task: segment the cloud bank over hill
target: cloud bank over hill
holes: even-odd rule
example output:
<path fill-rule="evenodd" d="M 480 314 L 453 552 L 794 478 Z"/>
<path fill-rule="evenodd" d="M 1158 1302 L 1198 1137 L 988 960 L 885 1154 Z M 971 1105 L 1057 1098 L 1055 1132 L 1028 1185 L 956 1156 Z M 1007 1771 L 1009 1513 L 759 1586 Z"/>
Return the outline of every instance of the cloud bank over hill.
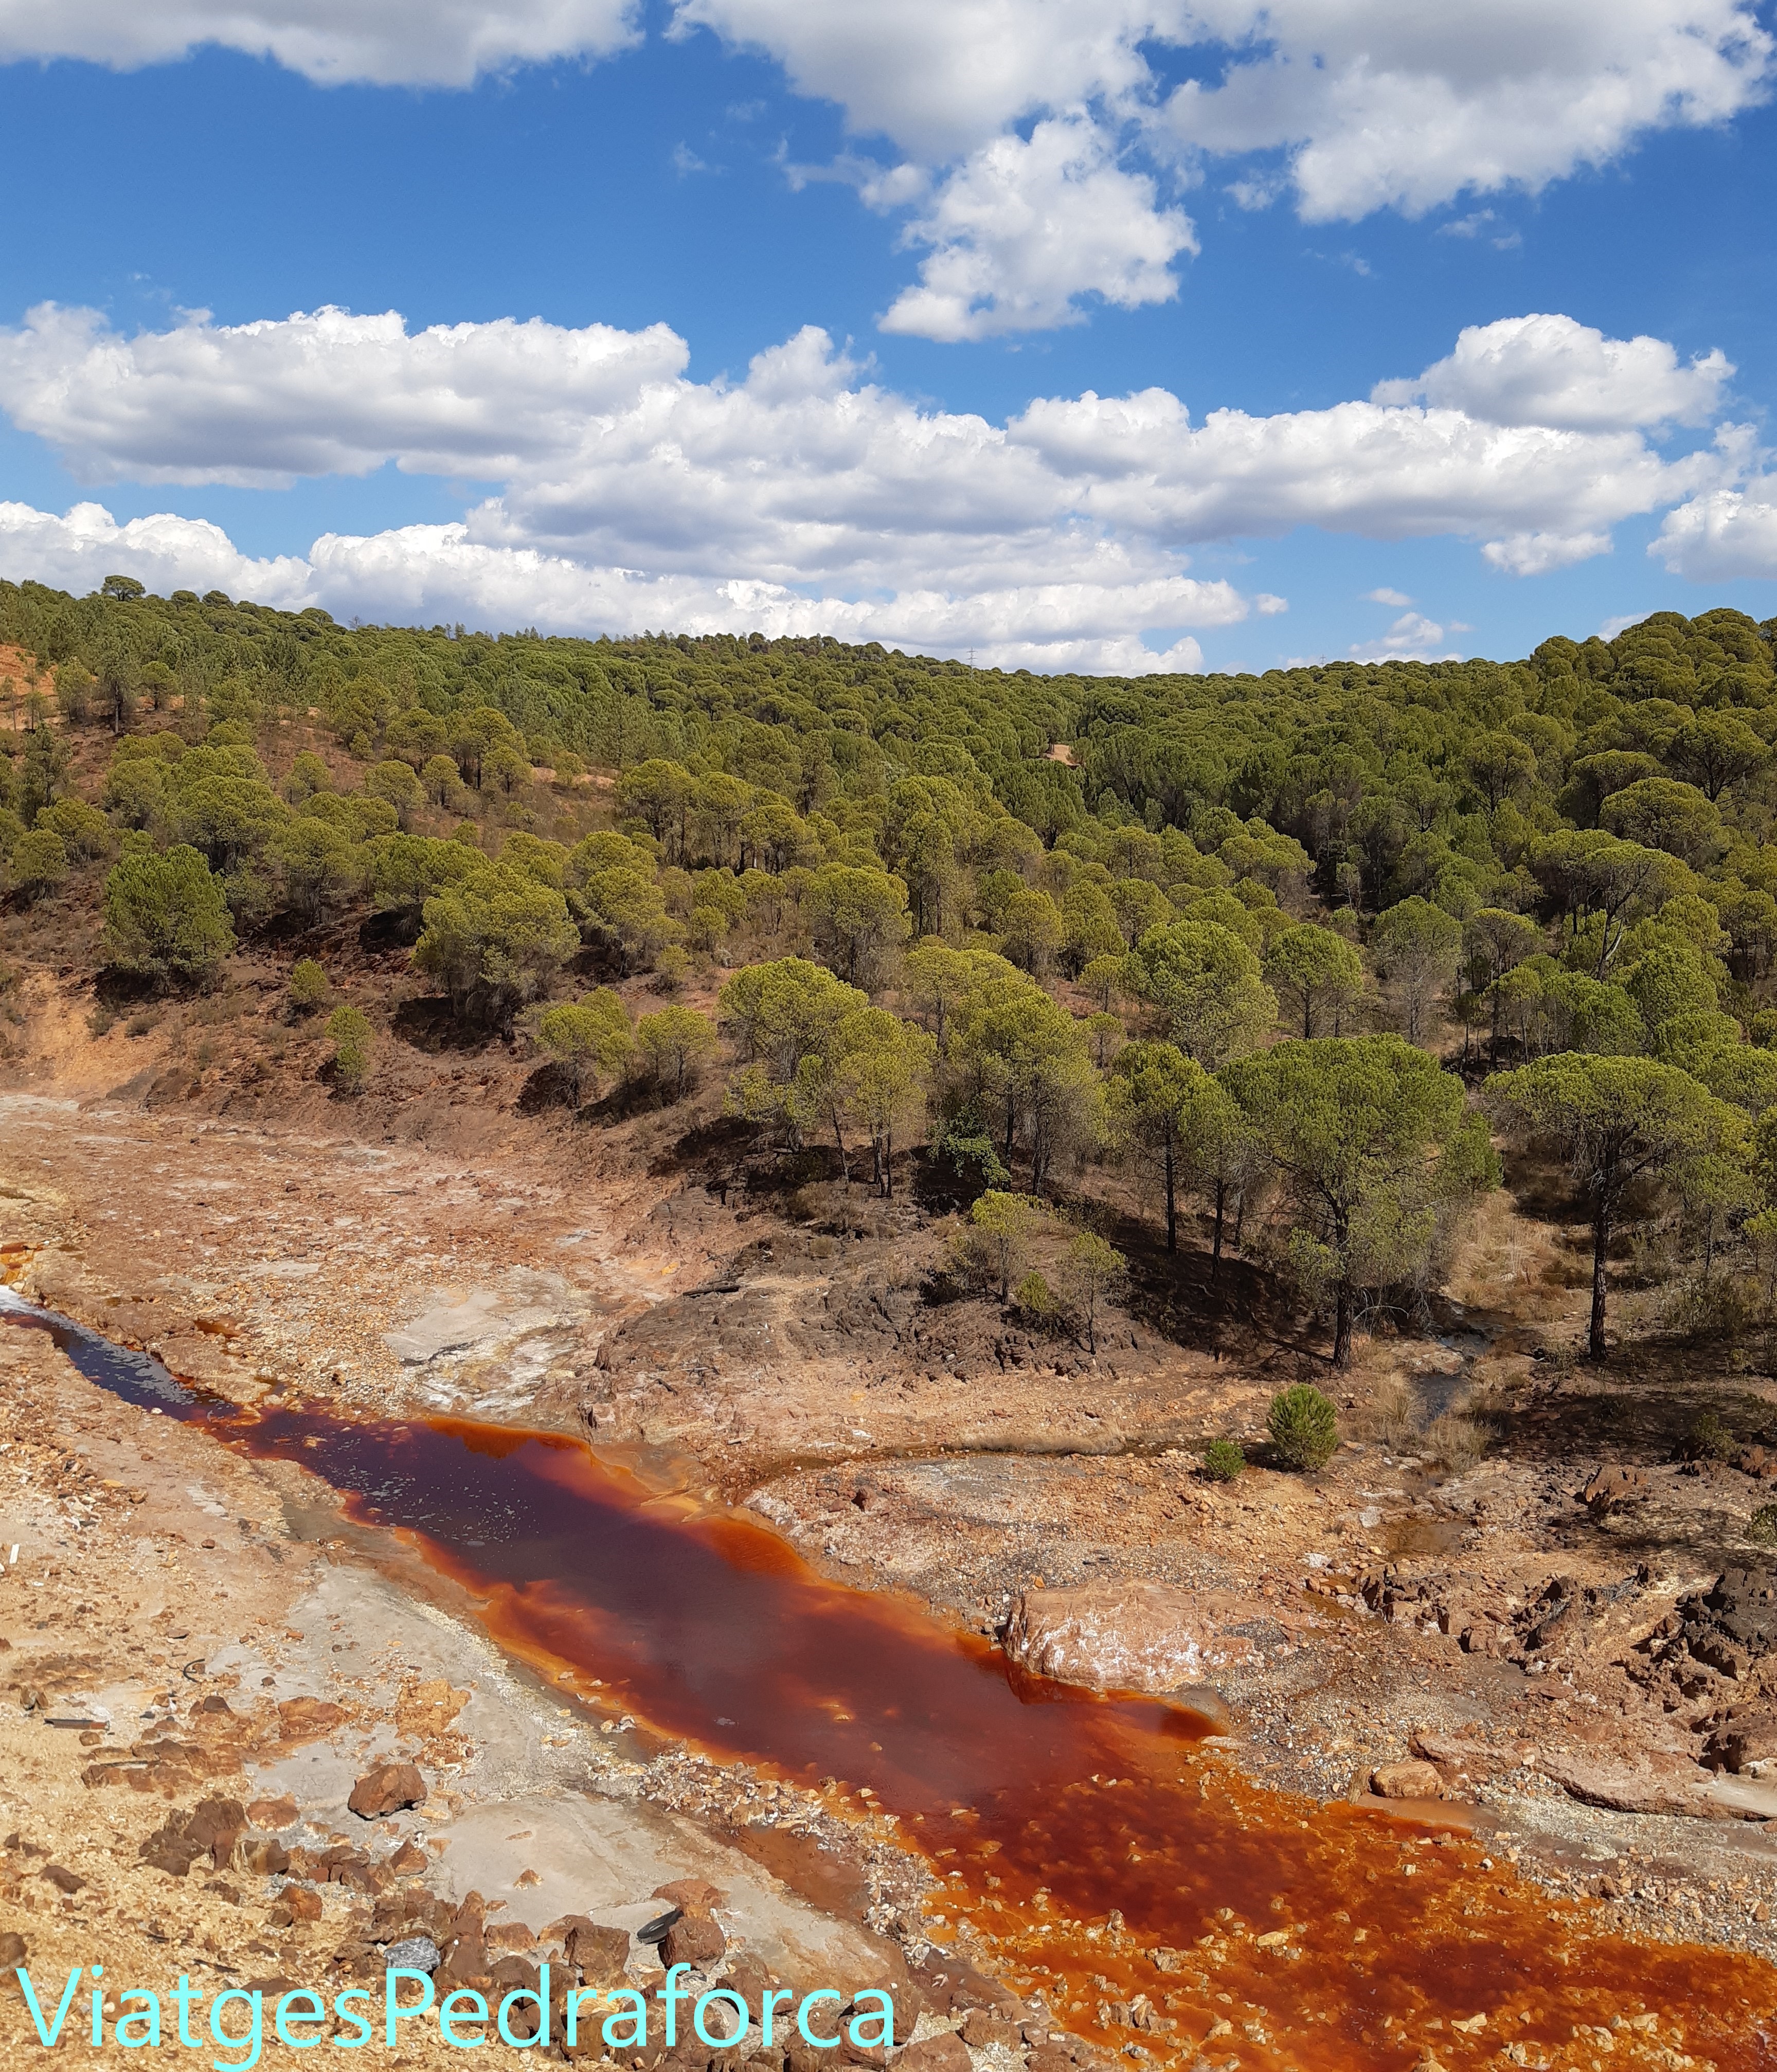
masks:
<path fill-rule="evenodd" d="M 1056 667 L 1189 667 L 1197 630 L 1283 609 L 1283 600 L 1187 574 L 1192 547 L 1314 527 L 1380 540 L 1457 535 L 1506 574 L 1531 576 L 1605 552 L 1623 519 L 1664 511 L 1660 552 L 1689 576 L 1771 564 L 1771 519 L 1745 429 L 1712 423 L 1733 370 L 1718 352 L 1686 364 L 1660 339 L 1613 340 L 1562 315 L 1532 315 L 1464 331 L 1451 353 L 1417 376 L 1381 380 L 1368 398 L 1269 416 L 1214 409 L 1200 421 L 1169 390 L 1036 399 L 1005 422 L 925 406 L 885 388 L 814 327 L 755 356 L 740 381 L 690 380 L 686 343 L 662 324 L 634 331 L 503 320 L 409 331 L 396 312 L 359 317 L 335 308 L 229 327 L 198 315 L 170 330 L 122 336 L 96 311 L 43 306 L 0 337 L 0 409 L 56 450 L 80 480 L 278 488 L 302 477 L 398 471 L 490 485 L 461 523 L 318 540 L 306 558 L 248 563 L 215 526 L 162 515 L 113 528 L 97 504 L 57 519 L 13 504 L 1 520 L 9 570 L 76 586 L 105 561 L 166 586 L 212 587 L 348 612 L 625 631 L 653 624 L 832 634 Z"/>

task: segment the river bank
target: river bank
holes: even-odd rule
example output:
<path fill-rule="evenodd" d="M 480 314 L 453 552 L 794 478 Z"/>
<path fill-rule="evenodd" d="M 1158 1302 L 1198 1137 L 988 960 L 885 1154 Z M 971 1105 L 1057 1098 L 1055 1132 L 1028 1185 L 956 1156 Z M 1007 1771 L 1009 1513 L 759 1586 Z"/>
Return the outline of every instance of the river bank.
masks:
<path fill-rule="evenodd" d="M 862 1984 L 907 1975 L 899 1949 L 864 1921 L 917 1889 L 911 1866 L 872 1850 L 868 1826 L 809 1794 L 771 1790 L 778 1871 L 734 1842 L 735 1815 L 759 1811 L 759 1783 L 647 1733 L 589 1692 L 566 1697 L 479 1632 L 468 1599 L 391 1540 L 354 1526 L 311 1474 L 240 1458 L 177 1417 L 118 1400 L 83 1377 L 42 1332 L 0 1328 L 0 1459 L 6 1472 L 0 1720 L 0 1884 L 8 1958 L 60 1984 L 70 1967 L 101 1962 L 112 1976 L 151 1982 L 187 1969 L 210 1989 L 379 1980 L 390 1905 L 425 1894 L 432 1930 L 466 1914 L 484 1922 L 490 1963 L 562 1961 L 562 1917 L 585 1914 L 627 1930 L 662 1910 L 657 1889 L 691 1878 L 713 1887 L 727 1936 L 775 1972 Z M 428 1787 L 416 1806 L 368 1820 L 348 1803 L 360 1778 L 409 1762 Z M 232 1807 L 236 1832 L 182 1864 L 192 1805 Z M 23 2005 L 9 1993 L 0 2037 L 7 2063 L 37 2050 Z M 798 1894 L 796 1881 L 825 1885 L 822 1904 Z"/>
<path fill-rule="evenodd" d="M 333 1412 L 361 1417 L 375 1409 L 471 1412 L 483 1421 L 573 1427 L 574 1406 L 598 1433 L 590 1413 L 613 1399 L 602 1379 L 613 1372 L 613 1341 L 619 1345 L 626 1322 L 664 1317 L 675 1300 L 654 1293 L 662 1267 L 708 1275 L 723 1263 L 722 1245 L 687 1244 L 664 1259 L 631 1242 L 613 1224 L 589 1268 L 539 1266 L 548 1246 L 571 1258 L 586 1242 L 597 1207 L 563 1188 L 553 1201 L 547 1176 L 532 1173 L 523 1194 L 492 1193 L 500 1174 L 442 1162 L 412 1147 L 388 1147 L 145 1116 L 129 1110 L 54 1100 L 8 1102 L 6 1239 L 16 1276 L 35 1293 L 121 1338 L 161 1350 L 175 1369 L 263 1413 L 308 1397 Z M 979 1618 L 982 1605 L 992 1608 L 978 1579 L 985 1575 L 1004 1595 L 1040 1573 L 1051 1578 L 1068 1557 L 1117 1545 L 1107 1500 L 1121 1489 L 1137 1491 L 1136 1503 L 1124 1507 L 1124 1540 L 1151 1526 L 1156 1500 L 1168 1506 L 1178 1523 L 1174 1548 L 1214 1529 L 1224 1560 L 1230 1541 L 1244 1536 L 1265 1566 L 1248 1579 L 1246 1602 L 1221 1608 L 1225 1625 L 1265 1622 L 1256 1640 L 1260 1663 L 1231 1679 L 1243 1735 L 1241 1759 L 1254 1775 L 1295 1783 L 1307 1776 L 1326 1795 L 1342 1795 L 1367 1776 L 1366 1754 L 1378 1761 L 1405 1753 L 1409 1736 L 1458 1743 L 1458 1759 L 1479 1769 L 1482 1749 L 1508 1758 L 1518 1751 L 1475 1725 L 1484 1716 L 1475 1692 L 1491 1705 L 1541 1708 L 1542 1747 L 1568 1737 L 1558 1712 L 1577 1699 L 1565 1683 L 1549 1699 L 1511 1690 L 1523 1672 L 1496 1658 L 1450 1651 L 1431 1654 L 1441 1673 L 1434 1684 L 1411 1642 L 1425 1636 L 1355 1617 L 1335 1596 L 1284 1589 L 1277 1556 L 1299 1551 L 1290 1543 L 1301 1538 L 1325 1547 L 1328 1528 L 1368 1545 L 1384 1520 L 1366 1524 L 1364 1507 L 1344 1501 L 1337 1478 L 1311 1498 L 1284 1477 L 1253 1477 L 1245 1494 L 1199 1498 L 1188 1471 L 1156 1445 L 1144 1453 L 1061 1456 L 1047 1466 L 1027 1456 L 979 1453 L 952 1466 L 938 1457 L 909 1463 L 882 1457 L 859 1462 L 860 1442 L 845 1428 L 853 1458 L 837 1467 L 798 1469 L 751 1491 L 755 1513 L 776 1503 L 788 1512 L 774 1522 L 814 1554 L 829 1575 L 902 1587 L 916 1586 L 946 1546 L 965 1556 L 960 1577 L 944 1596 L 923 1593 L 960 1622 Z M 1499 1762 L 1506 1782 L 1486 1776 L 1461 1795 L 1482 1803 L 1484 1842 L 1438 1844 L 1430 1865 L 1462 1864 L 1462 1879 L 1481 1882 L 1461 1898 L 1458 1916 L 1484 1889 L 1484 1861 L 1503 1867 L 1516 1852 L 1521 1867 L 1551 1885 L 1584 1890 L 1607 1879 L 1624 1887 L 1607 1908 L 1571 1931 L 1581 1938 L 1623 1928 L 1680 1936 L 1703 1933 L 1763 1952 L 1766 1922 L 1777 1892 L 1770 1877 L 1771 1853 L 1755 1827 L 1584 1808 L 1560 1782 L 1511 1761 Z M 578 1716 L 522 1677 L 512 1686 L 542 1708 L 521 1735 L 503 1715 L 490 1721 L 475 1745 L 526 1751 L 506 1785 L 528 1803 L 561 1786 L 562 1768 L 583 1764 L 599 1789 L 653 1804 L 656 1796 L 732 1820 L 751 1790 L 754 1807 L 763 1786 L 731 1757 L 727 1765 L 693 1762 L 678 1752 L 610 1755 L 615 1735 L 598 1733 L 603 1722 L 574 1725 L 562 1720 Z M 929 1914 L 918 1906 L 917 1860 L 895 1846 L 892 1829 L 871 1824 L 884 1817 L 854 1797 L 842 1814 L 817 1786 L 792 1825 L 846 1844 L 827 1852 L 840 1861 L 877 1864 L 874 1888 L 861 1873 L 852 1878 L 862 1889 L 854 1910 L 921 1948 Z M 1058 1938 L 1044 1924 L 1034 1875 L 1014 1904 L 1006 1870 L 969 1874 L 962 1916 L 981 1939 L 973 1947 L 1028 1988 L 1063 1974 L 1078 1984 L 1078 1955 L 1056 1962 L 1088 1931 L 1083 1916 Z M 1150 1989 L 1159 1980 L 1181 1980 L 1185 1959 L 1165 1940 L 1121 1947 L 1118 1930 L 1099 1926 L 1092 1975 L 1102 1981 L 1085 1998 L 1086 2025 L 1114 2042 L 1120 2036 L 1140 2053 L 1173 2055 L 1166 2032 L 1150 2025 L 1181 2017 L 1156 2012 Z M 737 1447 L 730 1437 L 693 1451 L 680 1443 L 668 1455 L 658 1427 L 627 1426 L 627 1457 L 658 1476 L 669 1457 L 678 1464 L 677 1513 L 714 1515 L 724 1494 L 746 1478 L 726 1466 Z M 959 1521 L 944 1505 L 953 1499 L 957 1466 L 973 1477 L 977 1494 L 997 1461 L 1018 1460 L 1020 1485 L 1051 1490 L 1070 1474 L 1075 1486 L 1045 1538 L 1018 1529 L 1023 1521 L 994 1516 L 986 1504 Z M 219 1450 L 171 1418 L 136 1417 L 132 1435 L 148 1433 L 138 1449 L 159 1461 L 166 1448 L 167 1501 L 185 1486 L 189 1497 L 196 1460 L 179 1451 L 196 1445 L 207 1458 Z M 928 1540 L 922 1559 L 883 1548 L 905 1520 L 892 1477 L 926 1474 L 936 1461 L 948 1486 L 935 1497 L 927 1484 Z M 342 1523 L 323 1492 L 310 1492 L 286 1517 L 319 1512 L 330 1521 L 322 1540 L 340 1543 L 302 1558 L 356 1577 L 367 1549 L 381 1537 Z M 1224 1936 L 1215 1991 L 1239 1988 L 1252 2025 L 1277 2019 L 1267 1992 L 1254 1998 L 1253 1952 Z M 453 1691 L 499 1688 L 491 1671 L 475 1672 L 460 1655 L 452 1671 L 405 1626 L 394 1651 Z M 103 1599 L 76 1576 L 43 1577 L 60 1622 L 81 1633 L 100 1622 Z M 126 1568 L 157 1515 L 149 1508 L 155 1492 L 146 1489 L 140 1504 L 130 1502 L 132 1484 L 109 1501 L 118 1559 Z M 324 1614 L 306 1608 L 321 1600 L 268 1599 L 265 1618 L 255 1604 L 251 1623 L 308 1634 L 320 1616 L 340 1618 L 342 1632 L 359 1612 L 342 1615 L 336 1598 Z M 1601 1968 L 1597 1991 L 1614 2018 L 1635 2012 L 1647 1997 L 1646 1964 L 1625 1973 L 1615 1962 Z M 167 1531 L 184 1534 L 196 1554 L 172 1548 L 180 1559 L 220 1559 L 232 1566 L 241 1550 L 200 1521 L 214 1514 L 201 1508 Z M 418 1597 L 430 1603 L 426 1631 L 446 1615 L 437 1568 L 411 1563 L 389 1588 L 404 1605 Z M 508 1906 L 533 1887 L 516 1881 L 526 1871 L 546 1879 L 547 1867 L 501 1859 L 476 1889 Z M 1360 1884 L 1419 1869 L 1391 1842 L 1385 1869 L 1342 1840 L 1334 1851 Z M 1485 1930 L 1463 1931 L 1509 1942 L 1522 1931 L 1524 1899 L 1516 1880 L 1504 1889 L 1512 1901 Z M 832 1520 L 789 1499 L 839 1474 Z M 222 1675 L 247 1675 L 263 1692 L 287 1665 L 258 1655 Z M 553 1302 L 516 1299 L 528 1285 L 501 1276 L 552 1272 Z M 1250 1797 L 1240 1803 L 1239 1822 L 1264 1827 L 1286 1803 Z M 54 1412 L 56 1446 L 94 1413 L 64 1405 L 59 1395 Z M 282 1507 L 292 1501 L 279 1463 L 229 1464 L 269 1478 Z M 511 1857 L 519 1841 L 549 1831 L 515 1802 Z M 379 1717 L 385 1729 L 401 1719 L 401 1682 L 384 1686 Z M 1174 1968 L 1149 1979 L 1137 1967 L 1153 1967 L 1148 1951 L 1172 1948 Z M 829 1423 L 812 1437 L 830 1444 L 837 1420 L 857 1414 L 845 1400 L 827 1411 Z M 1362 1455 L 1347 1466 L 1355 1497 L 1374 1482 Z M 686 1859 L 657 1849 L 647 1861 L 678 1877 Z M 349 1657 L 352 1643 L 328 1639 L 320 1667 L 336 1677 L 335 1648 Z M 68 1730 L 51 1730 L 55 1739 L 31 1752 L 47 1781 L 43 1748 L 64 1745 Z M 214 1929 L 195 1916 L 180 1932 L 200 1942 Z M 1104 1908 L 1133 1920 L 1121 1886 Z M 1213 2006 L 1216 1995 L 1206 1971 L 1192 1996 Z M 1458 2046 L 1454 2032 L 1428 2031 L 1446 2055 Z M 283 1579 L 289 1561 L 267 1554 L 265 1573 Z M 1244 1787 L 1194 1778 L 1199 1794 Z M 1290 1881 L 1270 1874 L 1270 1898 L 1284 1898 Z M 521 1392 L 545 1414 L 516 1415 Z M 1325 1894 L 1327 1864 L 1303 1888 Z M 685 1478 L 685 1462 L 705 1469 L 705 1486 Z M 1231 1377 L 1224 1387 L 1257 1392 L 1258 1383 Z M 856 1502 L 862 1466 L 875 1480 Z M 455 1845 L 467 1836 L 442 1836 L 429 1822 L 423 1832 Z M 1489 1984 L 1495 2016 L 1506 2012 L 1499 1990 Z M 502 1818 L 509 1803 L 497 1790 L 490 1801 Z M 1091 1516 L 1099 1528 L 1083 1542 L 1080 1524 Z M 486 1889 L 503 1869 L 511 1891 Z M 455 1616 L 472 1609 L 467 1594 L 455 1600 Z M 1225 1760 L 1209 1758 L 1210 1774 L 1220 1779 Z M 1388 1911 L 1362 1895 L 1380 1925 Z M 130 1614 L 132 1642 L 146 1612 Z M 226 1500 L 200 1478 L 208 1503 Z M 716 1842 L 700 1835 L 703 1863 Z M 219 1572 L 212 1589 L 236 1589 Z M 1094 1825 L 1091 1848 L 1102 1848 L 1104 1836 Z M 368 1740 L 357 1745 L 361 1757 L 375 1753 Z M 820 1521 L 820 1536 L 811 1542 L 809 1522 Z M 448 1799 L 433 1811 L 451 1817 Z M 1244 2031 L 1241 2048 L 1259 2047 Z M 314 1548 L 315 1541 L 298 1536 L 296 1545 Z M 333 1758 L 348 1769 L 356 1756 Z"/>

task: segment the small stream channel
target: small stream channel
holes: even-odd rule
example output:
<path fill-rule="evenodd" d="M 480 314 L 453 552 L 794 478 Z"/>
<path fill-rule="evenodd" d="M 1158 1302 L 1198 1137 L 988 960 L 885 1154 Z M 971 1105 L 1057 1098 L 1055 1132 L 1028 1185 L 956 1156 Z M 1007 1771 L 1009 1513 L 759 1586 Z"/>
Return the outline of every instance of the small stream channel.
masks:
<path fill-rule="evenodd" d="M 1155 2060 L 1190 2063 L 1214 2022 L 1236 2024 L 1204 2046 L 1210 2064 L 1314 2072 L 1414 2066 L 1427 2048 L 1452 2072 L 1523 2044 L 1526 2066 L 1570 2043 L 1574 2027 L 1644 2007 L 1683 2016 L 1691 2054 L 1704 2048 L 1725 2072 L 1777 2066 L 1777 1973 L 1726 1951 L 1641 1944 L 1597 1933 L 1604 1922 L 1483 1867 L 1479 1843 L 1444 1842 L 1357 1810 L 1257 1791 L 1200 1742 L 1202 1721 L 1157 1701 L 1112 1701 L 1020 1676 L 994 1648 L 891 1601 L 825 1581 L 773 1533 L 738 1515 L 685 1519 L 570 1438 L 450 1420 L 358 1424 L 303 1407 L 247 1411 L 194 1395 L 156 1362 L 0 1289 L 0 1320 L 47 1331 L 85 1376 L 130 1404 L 200 1425 L 219 1443 L 256 1458 L 295 1462 L 332 1486 L 354 1521 L 397 1533 L 476 1597 L 491 1634 L 524 1658 L 595 1677 L 652 1728 L 805 1784 L 833 1778 L 900 1819 L 900 1833 L 951 1878 L 940 1938 L 966 1915 L 1013 1982 L 1041 1987 L 1067 2027 L 1092 2030 L 1100 2001 L 1173 1994 L 1174 2033 L 1105 2033 Z M 1161 1972 L 1145 1953 L 1158 1945 L 1183 1955 Z M 1489 2021 L 1473 2037 L 1448 2025 L 1481 2012 Z"/>

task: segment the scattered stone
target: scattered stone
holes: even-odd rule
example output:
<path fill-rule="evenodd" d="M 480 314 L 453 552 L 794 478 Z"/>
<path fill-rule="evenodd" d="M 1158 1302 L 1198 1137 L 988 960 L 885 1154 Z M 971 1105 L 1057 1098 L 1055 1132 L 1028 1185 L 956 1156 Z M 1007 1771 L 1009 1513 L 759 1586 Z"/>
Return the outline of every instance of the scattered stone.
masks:
<path fill-rule="evenodd" d="M 189 1812 L 171 1812 L 161 1827 L 147 1837 L 139 1847 L 138 1856 L 144 1863 L 174 1877 L 185 1877 L 196 1857 L 208 1852 L 213 1868 L 220 1873 L 234 1864 L 237 1848 L 246 1826 L 245 1811 L 238 1799 L 213 1797 L 204 1799 Z"/>
<path fill-rule="evenodd" d="M 896 2059 L 897 2072 L 973 2072 L 967 2045 L 954 2031 L 945 2031 L 908 2045 Z"/>
<path fill-rule="evenodd" d="M 724 1955 L 727 1944 L 722 1930 L 713 1919 L 701 1916 L 685 1914 L 672 1924 L 659 1940 L 661 1959 L 668 1967 L 682 1963 L 706 1971 Z"/>
<path fill-rule="evenodd" d="M 584 1984 L 601 1986 L 618 1984 L 623 1977 L 631 1941 L 628 1932 L 623 1928 L 597 1924 L 583 1916 L 570 1916 L 557 1925 L 556 1930 L 562 1938 L 567 1961 L 580 1971 Z"/>
<path fill-rule="evenodd" d="M 208 1852 L 216 1870 L 223 1871 L 232 1865 L 237 1846 L 247 1826 L 246 1811 L 240 1800 L 231 1798 L 212 1797 L 203 1799 L 186 1819 L 185 1832 L 201 1852 Z"/>
<path fill-rule="evenodd" d="M 435 1971 L 442 1961 L 442 1953 L 437 1943 L 427 1936 L 410 1937 L 388 1946 L 384 1955 L 389 1969 L 408 1969 L 422 1971 L 429 1975 Z"/>
<path fill-rule="evenodd" d="M 301 1885 L 288 1884 L 280 1891 L 268 1917 L 273 1926 L 288 1926 L 298 1922 L 311 1922 L 322 1918 L 323 1904 L 319 1893 Z"/>
<path fill-rule="evenodd" d="M 61 1865 L 51 1862 L 39 1875 L 64 1893 L 70 1895 L 76 1893 L 85 1888 L 87 1881 Z"/>
<path fill-rule="evenodd" d="M 1737 1774 L 1760 1775 L 1777 1754 L 1777 1709 L 1764 1704 L 1755 1703 L 1732 1707 L 1715 1722 L 1702 1758 L 1709 1767 Z"/>
<path fill-rule="evenodd" d="M 984 2008 L 974 2008 L 965 2016 L 960 2032 L 965 2042 L 972 2048 L 980 2048 L 992 2044 L 1013 2049 L 1018 2040 L 1018 2033 L 1013 2025 Z"/>
<path fill-rule="evenodd" d="M 17 1931 L 0 1931 L 0 1970 L 13 1969 L 27 1963 L 28 1954 L 25 1940 Z"/>
<path fill-rule="evenodd" d="M 1631 1502 L 1647 1496 L 1647 1478 L 1643 1470 L 1615 1465 L 1596 1470 L 1579 1492 L 1580 1499 L 1595 1519 L 1606 1516 Z"/>
<path fill-rule="evenodd" d="M 299 1696 L 278 1703 L 276 1708 L 280 1723 L 280 1739 L 287 1745 L 294 1745 L 324 1738 L 350 1716 L 343 1706 L 311 1696 Z"/>
<path fill-rule="evenodd" d="M 294 1799 L 287 1795 L 274 1799 L 261 1799 L 253 1801 L 246 1808 L 248 1821 L 256 1829 L 281 1830 L 295 1825 L 298 1816 L 298 1810 Z"/>
<path fill-rule="evenodd" d="M 1371 1773 L 1371 1790 L 1383 1798 L 1392 1800 L 1433 1799 L 1442 1797 L 1445 1781 L 1432 1762 L 1420 1759 L 1409 1759 L 1379 1766 Z"/>
<path fill-rule="evenodd" d="M 410 1763 L 384 1763 L 356 1780 L 348 1802 L 350 1811 L 365 1819 L 384 1817 L 422 1803 L 427 1796 L 427 1787 L 418 1768 Z"/>
<path fill-rule="evenodd" d="M 1639 1764 L 1589 1760 L 1545 1752 L 1537 1765 L 1545 1774 L 1579 1802 L 1621 1812 L 1687 1815 L 1704 1810 L 1695 1770 L 1680 1758 L 1651 1754 Z"/>

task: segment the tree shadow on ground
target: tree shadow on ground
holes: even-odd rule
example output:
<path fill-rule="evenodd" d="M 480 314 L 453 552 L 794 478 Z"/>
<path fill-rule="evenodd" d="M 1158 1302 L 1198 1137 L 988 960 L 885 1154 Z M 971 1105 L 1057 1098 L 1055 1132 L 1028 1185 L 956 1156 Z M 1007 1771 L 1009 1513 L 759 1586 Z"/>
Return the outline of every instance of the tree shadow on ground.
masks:
<path fill-rule="evenodd" d="M 427 996 L 410 998 L 398 1004 L 390 1022 L 392 1034 L 410 1047 L 430 1054 L 451 1053 L 473 1054 L 484 1050 L 501 1041 L 496 1030 L 459 1018 L 448 996 Z"/>

